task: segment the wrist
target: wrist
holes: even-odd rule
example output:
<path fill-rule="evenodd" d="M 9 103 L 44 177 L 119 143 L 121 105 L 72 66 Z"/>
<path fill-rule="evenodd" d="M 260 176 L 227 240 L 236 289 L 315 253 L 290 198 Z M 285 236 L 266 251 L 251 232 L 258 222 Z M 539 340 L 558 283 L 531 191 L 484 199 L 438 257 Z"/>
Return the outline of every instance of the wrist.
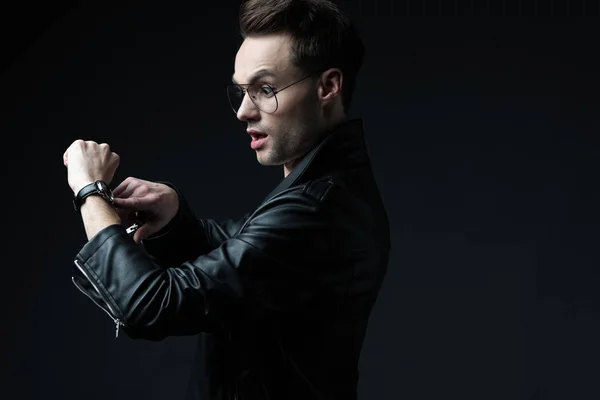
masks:
<path fill-rule="evenodd" d="M 80 207 L 85 201 L 87 197 L 94 195 L 98 195 L 106 201 L 112 207 L 114 203 L 114 198 L 112 192 L 108 186 L 105 182 L 100 180 L 96 180 L 89 183 L 80 183 L 72 187 L 78 191 L 74 191 L 73 200 L 73 206 L 76 211 L 80 211 Z"/>
<path fill-rule="evenodd" d="M 171 205 L 170 209 L 174 210 L 174 212 L 170 219 L 172 219 L 179 214 L 180 202 L 179 193 L 175 190 L 172 188 L 169 189 L 171 190 L 170 197 L 170 201 Z"/>
<path fill-rule="evenodd" d="M 115 210 L 103 199 L 97 195 L 90 195 L 82 205 L 80 209 L 88 241 L 100 231 L 111 225 L 121 225 L 121 219 Z"/>

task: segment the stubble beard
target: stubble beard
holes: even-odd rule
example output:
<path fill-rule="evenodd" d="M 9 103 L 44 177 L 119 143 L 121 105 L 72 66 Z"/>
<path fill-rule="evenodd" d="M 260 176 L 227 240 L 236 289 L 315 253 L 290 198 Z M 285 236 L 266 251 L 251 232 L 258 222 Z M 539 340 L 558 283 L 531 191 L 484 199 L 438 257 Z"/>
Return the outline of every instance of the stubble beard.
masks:
<path fill-rule="evenodd" d="M 315 130 L 319 128 L 309 123 L 304 123 L 300 126 L 298 126 L 294 129 L 276 133 L 276 135 L 269 137 L 268 147 L 264 150 L 257 152 L 257 159 L 262 165 L 269 166 L 283 165 L 291 162 L 295 163 L 300 158 L 304 156 L 307 151 L 314 145 L 313 141 L 316 134 Z"/>
<path fill-rule="evenodd" d="M 257 159 L 260 164 L 267 166 L 283 165 L 292 162 L 296 163 L 297 159 L 303 157 L 315 143 L 312 143 L 315 139 L 319 126 L 317 116 L 313 109 L 313 103 L 308 100 L 305 104 L 299 104 L 302 109 L 297 120 L 287 124 L 290 128 L 276 132 L 269 137 L 267 149 L 257 152 Z"/>

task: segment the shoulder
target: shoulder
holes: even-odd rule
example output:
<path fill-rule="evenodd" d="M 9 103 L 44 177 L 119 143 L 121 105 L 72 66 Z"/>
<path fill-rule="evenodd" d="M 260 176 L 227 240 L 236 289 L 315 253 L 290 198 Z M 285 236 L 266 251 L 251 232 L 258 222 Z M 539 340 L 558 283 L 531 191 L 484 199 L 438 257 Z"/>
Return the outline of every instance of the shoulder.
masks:
<path fill-rule="evenodd" d="M 331 228 L 329 209 L 331 205 L 329 200 L 331 191 L 335 184 L 329 179 L 319 179 L 305 182 L 292 186 L 263 202 L 251 215 L 240 233 L 260 233 L 265 236 L 275 236 L 282 235 L 298 238 L 312 236 L 318 233 L 323 233 Z"/>
<path fill-rule="evenodd" d="M 288 212 L 297 208 L 302 209 L 306 212 L 311 211 L 316 212 L 322 207 L 320 207 L 326 200 L 331 190 L 334 185 L 332 180 L 328 178 L 313 180 L 294 185 L 278 193 L 261 204 L 255 211 L 251 217 L 255 217 L 265 213 L 269 213 L 279 211 L 284 212 Z"/>
<path fill-rule="evenodd" d="M 310 181 L 302 185 L 302 191 L 304 195 L 314 200 L 319 202 L 323 202 L 327 197 L 334 185 L 332 178 L 322 178 L 324 179 L 314 180 Z"/>

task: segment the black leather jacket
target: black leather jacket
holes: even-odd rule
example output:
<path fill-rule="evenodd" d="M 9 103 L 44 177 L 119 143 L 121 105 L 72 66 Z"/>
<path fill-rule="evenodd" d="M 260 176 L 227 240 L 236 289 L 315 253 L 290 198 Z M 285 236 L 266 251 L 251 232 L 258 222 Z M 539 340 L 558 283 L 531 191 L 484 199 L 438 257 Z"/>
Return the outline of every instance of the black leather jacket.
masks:
<path fill-rule="evenodd" d="M 167 336 L 199 334 L 199 349 L 188 392 L 188 399 L 286 399 L 355 399 L 358 376 L 358 361 L 370 313 L 386 271 L 390 247 L 388 218 L 373 176 L 364 140 L 361 120 L 350 120 L 341 125 L 316 146 L 266 198 L 257 209 L 240 220 L 220 222 L 196 218 L 181 194 L 179 212 L 161 232 L 137 245 L 121 225 L 111 225 L 100 231 L 75 256 L 72 282 L 115 320 L 116 327 L 132 338 L 160 340 Z"/>

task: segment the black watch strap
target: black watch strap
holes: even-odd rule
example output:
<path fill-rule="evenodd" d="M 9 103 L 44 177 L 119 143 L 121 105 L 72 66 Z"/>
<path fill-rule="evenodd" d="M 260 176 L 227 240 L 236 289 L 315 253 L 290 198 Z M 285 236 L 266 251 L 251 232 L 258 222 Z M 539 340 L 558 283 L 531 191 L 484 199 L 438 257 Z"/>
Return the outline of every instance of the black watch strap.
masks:
<path fill-rule="evenodd" d="M 86 197 L 95 194 L 99 194 L 103 198 L 110 204 L 112 205 L 113 203 L 112 193 L 106 184 L 102 181 L 95 181 L 85 186 L 74 196 L 73 200 L 73 204 L 75 211 L 79 211 Z"/>

